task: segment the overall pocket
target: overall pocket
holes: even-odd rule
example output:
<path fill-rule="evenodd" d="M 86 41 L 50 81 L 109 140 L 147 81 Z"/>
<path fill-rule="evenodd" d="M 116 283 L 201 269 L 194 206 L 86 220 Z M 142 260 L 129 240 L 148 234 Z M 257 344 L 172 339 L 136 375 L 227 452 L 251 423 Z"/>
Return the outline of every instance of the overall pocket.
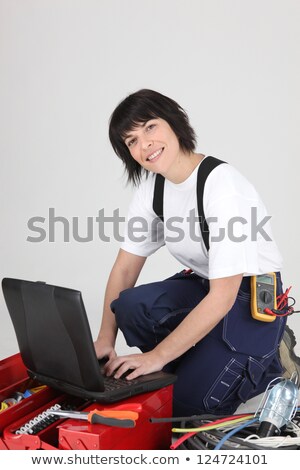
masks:
<path fill-rule="evenodd" d="M 251 298 L 249 292 L 239 291 L 235 304 L 222 321 L 222 336 L 223 340 L 231 350 L 251 356 L 266 358 L 273 355 L 277 351 L 286 321 L 285 317 L 281 318 L 277 317 L 275 321 L 271 322 L 264 322 L 254 319 L 251 314 Z"/>
<path fill-rule="evenodd" d="M 230 360 L 216 379 L 204 398 L 205 408 L 211 412 L 216 412 L 220 410 L 224 413 L 228 412 L 230 413 L 232 409 L 236 409 L 242 402 L 246 402 L 249 397 L 253 394 L 253 391 L 257 389 L 265 371 L 264 365 L 254 358 L 250 356 L 244 364 L 233 358 Z"/>
<path fill-rule="evenodd" d="M 229 408 L 236 402 L 237 392 L 245 380 L 245 372 L 246 366 L 235 359 L 233 357 L 226 365 L 222 371 L 216 379 L 204 398 L 205 409 L 211 412 L 215 411 L 219 408 Z"/>

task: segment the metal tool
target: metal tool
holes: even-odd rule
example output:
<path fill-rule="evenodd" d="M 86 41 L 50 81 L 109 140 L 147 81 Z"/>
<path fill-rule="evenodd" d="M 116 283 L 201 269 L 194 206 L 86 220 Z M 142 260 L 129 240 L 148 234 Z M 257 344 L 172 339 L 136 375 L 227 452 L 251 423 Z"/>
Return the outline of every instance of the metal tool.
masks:
<path fill-rule="evenodd" d="M 70 418 L 74 419 L 85 420 L 92 424 L 102 424 L 115 427 L 130 428 L 134 428 L 139 415 L 136 411 L 118 410 L 99 410 L 97 409 L 86 412 L 76 411 L 72 411 L 59 409 L 54 411 L 49 412 L 49 415 L 53 415 L 58 416 L 62 418 Z"/>

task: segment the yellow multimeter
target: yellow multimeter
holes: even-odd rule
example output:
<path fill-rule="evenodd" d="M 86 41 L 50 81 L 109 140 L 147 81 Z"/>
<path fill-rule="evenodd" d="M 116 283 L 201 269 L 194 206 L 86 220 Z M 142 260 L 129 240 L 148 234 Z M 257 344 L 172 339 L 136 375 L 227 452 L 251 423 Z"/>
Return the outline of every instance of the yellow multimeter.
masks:
<path fill-rule="evenodd" d="M 266 308 L 271 310 L 273 309 L 277 309 L 276 292 L 276 277 L 275 273 L 268 273 L 263 275 L 251 276 L 251 313 L 253 318 L 260 321 L 267 322 L 273 322 L 277 317 L 263 312 Z"/>

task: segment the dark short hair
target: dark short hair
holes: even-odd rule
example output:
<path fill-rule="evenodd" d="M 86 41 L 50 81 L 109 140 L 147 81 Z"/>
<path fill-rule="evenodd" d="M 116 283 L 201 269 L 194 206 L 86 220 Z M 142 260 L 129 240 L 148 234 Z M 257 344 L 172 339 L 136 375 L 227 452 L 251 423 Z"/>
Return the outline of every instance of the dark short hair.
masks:
<path fill-rule="evenodd" d="M 173 100 L 155 91 L 147 89 L 142 89 L 126 97 L 116 108 L 113 112 L 110 118 L 109 129 L 109 138 L 114 151 L 123 162 L 128 178 L 128 182 L 133 182 L 136 186 L 140 182 L 143 172 L 149 173 L 140 164 L 133 159 L 124 141 L 128 132 L 151 119 L 160 118 L 166 120 L 178 139 L 180 148 L 184 152 L 188 153 L 194 151 L 196 146 L 196 136 L 194 131 L 189 122 L 188 116 L 182 107 Z"/>

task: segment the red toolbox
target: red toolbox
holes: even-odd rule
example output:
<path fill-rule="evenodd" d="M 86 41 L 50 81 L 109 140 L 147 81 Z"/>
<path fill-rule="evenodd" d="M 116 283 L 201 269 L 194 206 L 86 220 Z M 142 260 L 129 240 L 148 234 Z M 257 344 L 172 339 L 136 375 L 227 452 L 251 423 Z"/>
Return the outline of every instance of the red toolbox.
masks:
<path fill-rule="evenodd" d="M 19 353 L 12 356 L 0 361 L 0 401 L 2 406 L 7 400 L 8 402 L 18 393 L 23 393 L 27 390 L 40 387 L 39 391 L 8 407 L 0 412 L 0 449 L 18 449 L 47 448 L 51 449 L 56 448 L 54 438 L 48 442 L 43 442 L 39 436 L 24 436 L 18 435 L 10 436 L 8 431 L 13 423 L 21 422 L 25 422 L 32 416 L 37 414 L 37 410 L 48 408 L 49 403 L 63 401 L 65 398 L 61 393 L 49 388 L 38 383 L 29 378 L 25 367 Z"/>
<path fill-rule="evenodd" d="M 4 402 L 8 399 L 11 399 L 16 392 L 25 391 L 31 384 L 33 387 L 33 382 L 29 380 L 26 369 L 21 358 L 20 354 L 16 354 L 1 361 L 0 362 L 0 401 L 1 405 L 0 420 L 0 449 L 7 449 L 7 447 L 3 440 L 3 429 L 18 416 L 27 412 L 22 408 L 28 406 L 28 402 L 32 402 L 32 400 L 24 400 L 22 403 L 20 402 L 13 406 L 9 406 Z"/>
<path fill-rule="evenodd" d="M 58 427 L 59 435 L 59 448 L 67 450 L 101 449 L 110 450 L 138 450 L 169 449 L 171 444 L 171 423 L 151 423 L 149 418 L 154 417 L 159 418 L 172 416 L 172 385 L 160 389 L 149 393 L 142 394 L 119 402 L 128 405 L 128 410 L 134 409 L 134 404 L 138 403 L 142 406 L 135 427 L 130 429 L 118 428 L 114 428 L 100 424 L 91 424 L 87 422 L 71 419 L 66 420 Z M 92 403 L 84 411 L 89 411 L 104 408 L 99 404 Z M 114 408 L 114 405 L 109 405 L 104 407 L 107 409 Z"/>
<path fill-rule="evenodd" d="M 150 423 L 150 417 L 170 417 L 172 413 L 172 400 L 173 384 L 156 391 L 139 395 L 115 404 L 109 405 L 87 402 L 80 398 L 67 395 L 45 386 L 35 393 L 0 412 L 0 450 L 33 450 L 37 449 L 60 450 L 101 450 L 123 450 L 127 449 L 142 450 L 169 449 L 171 444 L 171 423 Z M 73 410 L 81 410 L 88 411 L 96 409 L 109 409 L 125 403 L 130 411 L 130 404 L 140 403 L 139 415 L 135 427 L 130 429 L 118 428 L 71 419 L 48 418 L 45 412 L 56 406 Z M 0 362 L 0 401 L 6 400 L 18 392 L 23 392 L 30 387 L 37 387 L 42 384 L 35 383 L 29 378 L 19 353 Z"/>

